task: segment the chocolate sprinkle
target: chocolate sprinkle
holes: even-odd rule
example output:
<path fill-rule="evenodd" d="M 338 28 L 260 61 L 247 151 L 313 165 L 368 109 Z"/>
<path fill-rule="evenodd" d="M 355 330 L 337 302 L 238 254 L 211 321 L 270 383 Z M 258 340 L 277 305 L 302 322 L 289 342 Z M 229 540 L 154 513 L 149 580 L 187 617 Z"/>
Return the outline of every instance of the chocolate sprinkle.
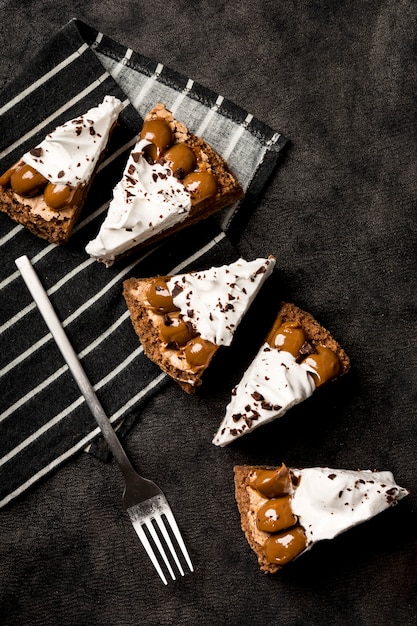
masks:
<path fill-rule="evenodd" d="M 315 354 L 317 352 L 313 345 L 308 341 L 305 341 L 299 350 L 299 354 L 302 356 L 307 356 L 311 354 Z"/>
<path fill-rule="evenodd" d="M 264 397 L 260 392 L 256 391 L 254 391 L 251 395 L 255 401 L 264 401 Z"/>
<path fill-rule="evenodd" d="M 171 294 L 174 299 L 177 295 L 178 295 L 183 291 L 183 287 L 181 286 L 177 283 L 175 283 L 174 287 L 172 290 Z"/>
<path fill-rule="evenodd" d="M 43 152 L 43 149 L 39 147 L 38 148 L 34 148 L 30 150 L 30 154 L 35 157 L 39 157 L 42 156 Z"/>

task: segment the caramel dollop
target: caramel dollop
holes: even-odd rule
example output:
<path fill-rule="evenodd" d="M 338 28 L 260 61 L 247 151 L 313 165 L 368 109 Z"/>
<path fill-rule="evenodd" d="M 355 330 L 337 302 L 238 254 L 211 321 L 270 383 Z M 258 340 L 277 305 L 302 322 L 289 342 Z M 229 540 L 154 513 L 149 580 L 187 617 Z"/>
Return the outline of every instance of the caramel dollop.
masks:
<path fill-rule="evenodd" d="M 267 532 L 273 533 L 287 529 L 293 526 L 297 523 L 297 518 L 293 513 L 291 507 L 291 500 L 290 496 L 283 496 L 276 498 L 271 498 L 258 509 L 257 514 L 257 525 L 259 530 Z"/>
<path fill-rule="evenodd" d="M 151 307 L 157 312 L 163 314 L 172 312 L 178 310 L 174 304 L 173 299 L 166 282 L 163 278 L 156 278 L 150 284 L 147 291 L 147 299 Z"/>
<path fill-rule="evenodd" d="M 6 187 L 10 186 L 10 182 L 12 174 L 18 170 L 24 165 L 24 161 L 19 161 L 16 163 L 3 173 L 0 177 L 0 186 L 5 187 Z"/>
<path fill-rule="evenodd" d="M 163 341 L 169 344 L 174 344 L 178 346 L 183 346 L 192 338 L 197 335 L 190 322 L 186 322 L 178 312 L 174 312 L 163 316 L 163 322 L 160 327 L 160 335 Z"/>
<path fill-rule="evenodd" d="M 218 346 L 207 340 L 203 339 L 195 329 L 191 322 L 184 320 L 179 308 L 175 306 L 171 293 L 168 287 L 167 281 L 163 276 L 152 279 L 147 289 L 147 299 L 148 305 L 161 319 L 159 325 L 159 336 L 162 342 L 169 348 L 175 347 L 181 350 L 181 355 L 187 362 L 191 368 L 197 368 L 207 364 L 211 359 Z"/>
<path fill-rule="evenodd" d="M 27 164 L 23 164 L 22 166 L 12 172 L 10 178 L 10 184 L 13 190 L 18 194 L 25 197 L 33 197 L 40 194 L 48 183 L 48 180 L 35 169 Z"/>
<path fill-rule="evenodd" d="M 341 372 L 341 364 L 337 355 L 329 348 L 319 345 L 315 346 L 317 353 L 310 355 L 304 359 L 304 363 L 316 370 L 314 375 L 316 387 L 318 387 L 335 377 Z"/>
<path fill-rule="evenodd" d="M 199 367 L 208 363 L 217 349 L 217 346 L 211 342 L 198 336 L 188 342 L 184 350 L 184 354 L 187 361 L 192 367 Z"/>
<path fill-rule="evenodd" d="M 283 464 L 281 467 L 269 470 L 268 469 L 256 471 L 256 477 L 253 484 L 262 495 L 268 498 L 276 498 L 291 493 L 291 478 L 287 467 Z"/>
<path fill-rule="evenodd" d="M 151 145 L 145 149 L 145 153 L 149 158 L 150 156 L 154 162 L 161 157 L 163 152 L 170 146 L 173 140 L 171 128 L 165 120 L 159 119 L 152 119 L 144 122 L 140 135 L 140 139 L 145 139 L 151 142 Z"/>
<path fill-rule="evenodd" d="M 305 534 L 303 530 L 299 525 L 282 532 L 270 535 L 266 540 L 264 544 L 264 553 L 269 562 L 278 565 L 284 565 L 292 560 L 302 552 L 304 551 L 307 545 L 307 542 Z"/>
<path fill-rule="evenodd" d="M 76 189 L 69 186 L 65 184 L 56 184 L 50 183 L 45 187 L 44 194 L 44 199 L 46 203 L 50 207 L 55 210 L 58 210 L 70 204 L 74 197 Z"/>
<path fill-rule="evenodd" d="M 205 199 L 216 195 L 217 191 L 217 184 L 215 176 L 209 171 L 199 171 L 195 172 L 192 172 L 185 177 L 183 181 L 184 186 L 190 192 L 192 203 L 200 202 Z"/>
<path fill-rule="evenodd" d="M 150 141 L 149 145 L 144 148 L 144 156 L 151 162 L 167 162 L 174 176 L 181 180 L 191 197 L 191 205 L 196 204 L 217 194 L 218 187 L 215 175 L 203 165 L 201 170 L 194 150 L 185 142 L 174 143 L 175 137 L 167 121 L 163 119 L 151 119 L 144 122 L 140 135 L 140 139 Z"/>
<path fill-rule="evenodd" d="M 173 174 L 179 178 L 182 178 L 194 170 L 197 164 L 195 155 L 192 149 L 186 143 L 178 143 L 173 145 L 164 153 L 163 157 L 169 165 Z"/>
<path fill-rule="evenodd" d="M 300 350 L 306 340 L 306 335 L 300 324 L 296 322 L 286 322 L 276 329 L 268 338 L 268 343 L 279 350 L 283 350 L 292 354 L 297 359 L 300 355 Z"/>

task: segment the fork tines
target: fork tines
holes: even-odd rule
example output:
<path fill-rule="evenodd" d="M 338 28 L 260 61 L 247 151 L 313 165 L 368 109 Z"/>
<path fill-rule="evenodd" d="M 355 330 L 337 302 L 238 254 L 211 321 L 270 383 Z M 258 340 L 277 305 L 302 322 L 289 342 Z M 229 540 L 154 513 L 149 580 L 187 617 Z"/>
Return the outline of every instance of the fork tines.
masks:
<path fill-rule="evenodd" d="M 177 579 L 173 569 L 174 562 L 181 576 L 184 576 L 184 570 L 177 553 L 178 547 L 191 572 L 193 571 L 193 566 L 172 511 L 166 499 L 162 494 L 159 494 L 127 509 L 134 528 L 149 557 L 163 582 L 167 585 L 167 579 L 158 559 L 158 553 L 173 580 Z M 167 556 L 171 555 L 171 561 Z M 178 545 L 176 549 L 174 543 Z"/>

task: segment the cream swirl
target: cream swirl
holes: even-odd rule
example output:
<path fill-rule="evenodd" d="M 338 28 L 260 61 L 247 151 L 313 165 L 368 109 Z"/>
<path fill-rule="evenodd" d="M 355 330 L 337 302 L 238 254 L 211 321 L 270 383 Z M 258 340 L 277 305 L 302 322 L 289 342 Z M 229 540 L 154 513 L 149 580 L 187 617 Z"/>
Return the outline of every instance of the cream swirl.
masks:
<path fill-rule="evenodd" d="M 47 135 L 43 141 L 34 148 L 23 155 L 22 160 L 44 176 L 49 182 L 74 187 L 87 182 L 91 176 L 108 141 L 110 131 L 115 123 L 120 112 L 123 108 L 123 104 L 113 96 L 106 96 L 101 104 L 92 108 L 82 115 L 66 122 Z"/>
<path fill-rule="evenodd" d="M 291 505 L 292 510 L 303 527 L 309 544 L 326 539 L 331 539 L 343 532 L 367 520 L 393 505 L 408 494 L 407 490 L 397 485 L 391 472 L 387 471 L 375 472 L 368 470 L 357 471 L 316 467 L 303 469 L 290 469 L 299 480 L 292 496 Z"/>
<path fill-rule="evenodd" d="M 87 253 L 110 266 L 117 257 L 156 234 L 166 230 L 187 217 L 191 209 L 191 196 L 184 186 L 173 174 L 167 163 L 150 163 L 143 157 L 143 149 L 151 143 L 147 139 L 139 140 L 129 156 L 122 178 L 115 187 L 107 215 L 96 238 L 88 243 L 86 249 Z"/>
<path fill-rule="evenodd" d="M 203 339 L 207 340 L 219 346 L 223 345 L 227 346 L 231 343 L 236 329 L 266 279 L 271 273 L 275 264 L 275 258 L 257 258 L 252 261 L 240 259 L 231 264 L 199 271 L 176 275 L 174 279 L 169 280 L 168 284 L 175 306 L 180 309 L 184 321 L 191 323 Z"/>
<path fill-rule="evenodd" d="M 223 447 L 239 437 L 252 431 L 256 428 L 284 415 L 290 408 L 310 397 L 316 388 L 313 375 L 314 369 L 303 363 L 297 363 L 295 357 L 288 352 L 271 348 L 266 342 L 261 348 L 232 394 L 231 400 L 226 408 L 225 416 L 213 440 L 214 444 Z"/>

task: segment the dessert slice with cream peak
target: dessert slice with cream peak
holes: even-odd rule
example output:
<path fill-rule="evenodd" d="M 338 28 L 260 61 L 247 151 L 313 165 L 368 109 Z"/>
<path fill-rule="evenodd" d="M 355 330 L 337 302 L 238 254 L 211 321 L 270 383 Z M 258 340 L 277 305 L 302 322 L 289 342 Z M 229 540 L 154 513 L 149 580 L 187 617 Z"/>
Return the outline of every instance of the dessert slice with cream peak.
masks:
<path fill-rule="evenodd" d="M 163 104 L 157 104 L 145 117 L 144 123 L 136 144 L 130 154 L 122 178 L 115 187 L 107 215 L 95 239 L 89 242 L 86 248 L 87 254 L 110 267 L 115 260 L 144 246 L 148 246 L 189 225 L 193 224 L 238 201 L 244 195 L 241 186 L 223 158 L 205 141 L 191 133 L 186 126 L 173 117 Z"/>
<path fill-rule="evenodd" d="M 315 389 L 347 372 L 349 368 L 349 359 L 345 352 L 327 330 L 318 323 L 312 316 L 293 304 L 285 303 L 281 307 L 276 320 L 264 343 L 233 392 L 231 400 L 226 409 L 226 413 L 213 440 L 214 445 L 225 446 L 241 436 L 250 433 L 256 428 L 284 415 L 290 408 L 311 396 Z"/>
<path fill-rule="evenodd" d="M 256 554 L 260 568 L 266 573 L 274 573 L 310 548 L 319 541 L 331 539 L 357 525 L 368 520 L 388 508 L 395 505 L 408 494 L 407 490 L 397 485 L 391 471 L 359 471 L 318 467 L 299 469 L 282 467 L 269 468 L 248 466 L 235 466 L 234 471 L 236 499 L 241 518 L 241 526 L 249 544 Z"/>
<path fill-rule="evenodd" d="M 188 393 L 193 393 L 201 381 L 202 376 L 220 346 L 230 346 L 237 327 L 275 265 L 275 258 L 269 257 L 248 261 L 240 259 L 228 265 L 171 276 L 140 279 L 132 278 L 124 282 L 124 295 L 130 314 L 133 326 L 142 344 L 145 354 L 178 383 Z"/>
<path fill-rule="evenodd" d="M 101 103 L 90 109 L 86 113 L 66 122 L 47 135 L 42 142 L 22 156 L 20 160 L 0 176 L 0 209 L 36 235 L 53 243 L 63 243 L 67 241 L 78 218 L 95 174 L 98 165 L 107 147 L 110 136 L 115 126 L 123 105 L 118 99 L 112 96 L 106 96 Z"/>

